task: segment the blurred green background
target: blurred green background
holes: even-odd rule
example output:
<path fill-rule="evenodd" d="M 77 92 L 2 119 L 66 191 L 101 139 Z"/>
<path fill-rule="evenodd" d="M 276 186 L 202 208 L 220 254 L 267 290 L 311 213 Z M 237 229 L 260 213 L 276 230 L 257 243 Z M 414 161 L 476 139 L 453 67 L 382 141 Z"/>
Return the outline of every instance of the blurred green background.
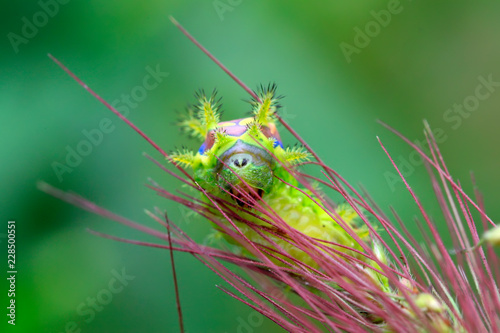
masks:
<path fill-rule="evenodd" d="M 328 163 L 354 184 L 362 183 L 384 209 L 393 204 L 411 228 L 417 209 L 401 182 L 388 182 L 394 171 L 375 138 L 379 136 L 404 169 L 411 185 L 440 222 L 424 166 L 408 164 L 411 149 L 375 121 L 380 118 L 413 140 L 423 141 L 422 120 L 427 119 L 433 127 L 441 129 L 445 137 L 440 146 L 452 174 L 472 193 L 469 172 L 473 169 L 489 215 L 496 221 L 500 214 L 498 202 L 500 121 L 500 88 L 494 83 L 484 99 L 474 98 L 477 89 L 485 93 L 480 77 L 500 83 L 500 19 L 500 2 L 488 1 L 344 1 L 207 1 L 20 1 L 4 3 L 1 15 L 2 41 L 0 68 L 1 184 L 1 248 L 6 249 L 7 220 L 17 220 L 17 326 L 10 327 L 3 318 L 2 327 L 22 332 L 178 332 L 177 319 L 168 251 L 113 242 L 87 233 L 87 227 L 126 238 L 149 240 L 153 239 L 59 201 L 35 189 L 39 179 L 65 190 L 75 191 L 111 211 L 157 228 L 142 212 L 155 206 L 168 210 L 170 218 L 201 242 L 211 229 L 202 219 L 191 219 L 183 209 L 158 197 L 144 186 L 149 176 L 173 192 L 179 185 L 141 155 L 144 151 L 159 159 L 158 153 L 54 64 L 47 56 L 50 51 L 104 98 L 125 107 L 124 95 L 135 94 L 129 105 L 129 118 L 167 151 L 183 145 L 196 149 L 198 144 L 181 135 L 173 123 L 198 88 L 218 89 L 223 99 L 224 119 L 240 118 L 248 110 L 247 95 L 171 24 L 167 15 L 173 15 L 214 54 L 251 87 L 276 81 L 280 93 L 285 95 L 283 116 Z M 215 288 L 223 282 L 189 254 L 176 254 L 183 310 L 187 332 L 279 332 L 273 323 L 254 317 L 253 311 Z M 105 117 L 111 120 L 113 129 L 70 171 L 58 176 L 54 170 L 55 163 L 65 164 L 68 152 L 85 140 L 85 132 L 97 129 Z M 148 67 L 170 73 L 152 90 L 141 89 Z M 132 278 L 120 292 L 110 293 L 109 283 L 123 270 Z M 107 303 L 93 311 L 89 300 L 97 297 Z M 1 280 L 2 309 L 6 304 L 7 282 Z M 449 108 L 466 101 L 468 110 L 456 112 Z M 282 128 L 284 143 L 296 143 Z M 2 268 L 5 273 L 6 255 L 2 255 Z"/>

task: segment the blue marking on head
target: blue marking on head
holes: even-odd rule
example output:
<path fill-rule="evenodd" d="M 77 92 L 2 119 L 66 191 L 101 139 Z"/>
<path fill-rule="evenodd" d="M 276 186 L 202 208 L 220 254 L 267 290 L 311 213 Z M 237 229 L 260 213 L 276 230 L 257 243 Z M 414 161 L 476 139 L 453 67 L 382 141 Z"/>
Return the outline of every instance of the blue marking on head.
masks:
<path fill-rule="evenodd" d="M 204 154 L 206 145 L 204 142 L 200 147 L 198 151 L 199 154 Z"/>
<path fill-rule="evenodd" d="M 280 146 L 282 148 L 284 148 L 282 143 L 280 142 L 282 141 L 280 141 L 275 138 L 275 140 L 273 144 L 273 148 L 277 148 L 275 147 Z"/>

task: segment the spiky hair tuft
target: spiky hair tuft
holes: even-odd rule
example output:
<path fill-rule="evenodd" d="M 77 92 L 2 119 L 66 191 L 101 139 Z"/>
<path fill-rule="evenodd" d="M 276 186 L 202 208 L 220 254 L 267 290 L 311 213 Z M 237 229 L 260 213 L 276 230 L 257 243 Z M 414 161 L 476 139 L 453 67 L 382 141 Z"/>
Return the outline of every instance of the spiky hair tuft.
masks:
<path fill-rule="evenodd" d="M 311 156 L 310 155 L 304 147 L 295 145 L 297 146 L 290 147 L 287 147 L 285 151 L 285 160 L 292 165 L 296 165 L 298 164 L 309 160 Z"/>
<path fill-rule="evenodd" d="M 171 153 L 170 157 L 170 161 L 175 163 L 184 168 L 192 167 L 193 166 L 194 158 L 195 157 L 194 152 L 188 149 L 184 148 L 180 149 L 178 149 L 178 150 Z"/>
<path fill-rule="evenodd" d="M 202 124 L 195 111 L 192 107 L 188 107 L 186 113 L 180 115 L 180 119 L 177 124 L 182 132 L 187 134 L 188 136 L 204 140 L 206 136 L 206 127 Z"/>
<path fill-rule="evenodd" d="M 277 113 L 277 111 L 281 106 L 278 101 L 283 97 L 281 96 L 276 96 L 277 85 L 273 83 L 265 87 L 262 85 L 258 88 L 256 94 L 258 97 L 258 99 L 253 99 L 249 102 L 252 106 L 252 112 L 256 121 L 263 125 L 266 125 L 271 122 L 275 121 L 275 116 Z"/>
<path fill-rule="evenodd" d="M 204 126 L 206 126 L 206 132 L 216 127 L 220 120 L 220 116 L 221 98 L 217 98 L 217 91 L 215 88 L 212 93 L 208 98 L 203 89 L 194 94 L 198 102 L 196 106 L 198 113 L 197 117 Z"/>

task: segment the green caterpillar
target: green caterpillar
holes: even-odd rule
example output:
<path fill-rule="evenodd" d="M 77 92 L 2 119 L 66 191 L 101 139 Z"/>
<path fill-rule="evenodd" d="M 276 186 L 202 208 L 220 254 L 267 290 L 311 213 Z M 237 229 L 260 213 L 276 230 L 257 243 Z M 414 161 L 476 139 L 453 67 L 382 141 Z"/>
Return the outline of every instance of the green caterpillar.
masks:
<path fill-rule="evenodd" d="M 256 202 L 262 201 L 271 207 L 288 225 L 309 236 L 363 251 L 359 243 L 355 240 L 314 201 L 316 197 L 308 191 L 301 192 L 296 187 L 298 182 L 289 170 L 293 167 L 309 158 L 309 154 L 302 148 L 284 148 L 276 127 L 276 119 L 280 97 L 276 95 L 276 85 L 271 85 L 258 91 L 258 98 L 250 101 L 253 117 L 221 122 L 219 110 L 220 106 L 215 93 L 208 97 L 201 93 L 197 94 L 198 102 L 195 108 L 189 110 L 187 118 L 180 122 L 180 126 L 192 136 L 197 137 L 204 141 L 197 152 L 185 150 L 172 154 L 172 160 L 186 168 L 192 168 L 195 180 L 206 192 L 235 204 L 232 210 L 249 221 L 261 226 L 268 224 L 245 211 L 249 210 L 256 215 L 266 218 L 261 211 L 253 208 Z M 367 227 L 358 225 L 358 216 L 349 205 L 340 205 L 335 210 L 345 223 L 366 243 L 372 242 Z M 313 267 L 318 266 L 307 254 L 280 238 L 275 238 L 277 245 L 294 258 Z M 254 242 L 268 245 L 257 232 L 243 222 L 237 225 L 246 237 Z M 339 248 L 339 250 L 366 262 L 365 257 L 356 252 Z M 383 251 L 376 251 L 384 262 L 385 258 Z M 376 274 L 378 280 L 383 278 Z"/>

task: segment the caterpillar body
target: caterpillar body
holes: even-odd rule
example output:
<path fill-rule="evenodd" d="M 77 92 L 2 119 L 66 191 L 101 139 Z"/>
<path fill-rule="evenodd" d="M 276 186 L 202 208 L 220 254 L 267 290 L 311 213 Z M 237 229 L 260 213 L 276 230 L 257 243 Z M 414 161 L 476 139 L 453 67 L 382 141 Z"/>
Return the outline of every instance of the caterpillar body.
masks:
<path fill-rule="evenodd" d="M 271 247 L 278 246 L 281 252 L 312 268 L 316 268 L 317 264 L 314 260 L 286 238 L 286 231 L 283 237 L 271 237 L 271 241 L 264 240 L 259 228 L 276 228 L 272 221 L 277 217 L 288 226 L 308 236 L 322 241 L 332 247 L 338 244 L 336 249 L 362 261 L 366 261 L 361 244 L 352 237 L 352 233 L 356 234 L 362 242 L 370 243 L 376 249 L 377 244 L 371 240 L 369 232 L 365 225 L 360 225 L 358 215 L 348 204 L 336 206 L 335 213 L 344 223 L 339 223 L 319 204 L 317 198 L 308 189 L 300 189 L 294 171 L 295 166 L 308 159 L 310 155 L 302 148 L 284 148 L 275 123 L 281 97 L 276 95 L 276 84 L 258 90 L 258 98 L 250 101 L 253 116 L 230 121 L 220 121 L 220 102 L 214 92 L 210 97 L 201 92 L 197 94 L 198 104 L 188 110 L 187 117 L 179 123 L 183 130 L 203 141 L 197 152 L 186 150 L 176 152 L 171 156 L 173 161 L 186 168 L 192 168 L 194 179 L 205 192 L 232 204 L 229 209 L 247 222 L 238 224 L 239 230 L 251 241 Z M 289 262 L 290 258 L 286 259 L 273 257 L 274 262 Z M 384 251 L 373 251 L 380 254 L 380 258 L 385 261 Z M 226 235 L 227 239 L 234 244 L 234 240 Z M 377 280 L 383 279 L 377 273 Z M 371 260 L 370 265 L 377 267 Z"/>

